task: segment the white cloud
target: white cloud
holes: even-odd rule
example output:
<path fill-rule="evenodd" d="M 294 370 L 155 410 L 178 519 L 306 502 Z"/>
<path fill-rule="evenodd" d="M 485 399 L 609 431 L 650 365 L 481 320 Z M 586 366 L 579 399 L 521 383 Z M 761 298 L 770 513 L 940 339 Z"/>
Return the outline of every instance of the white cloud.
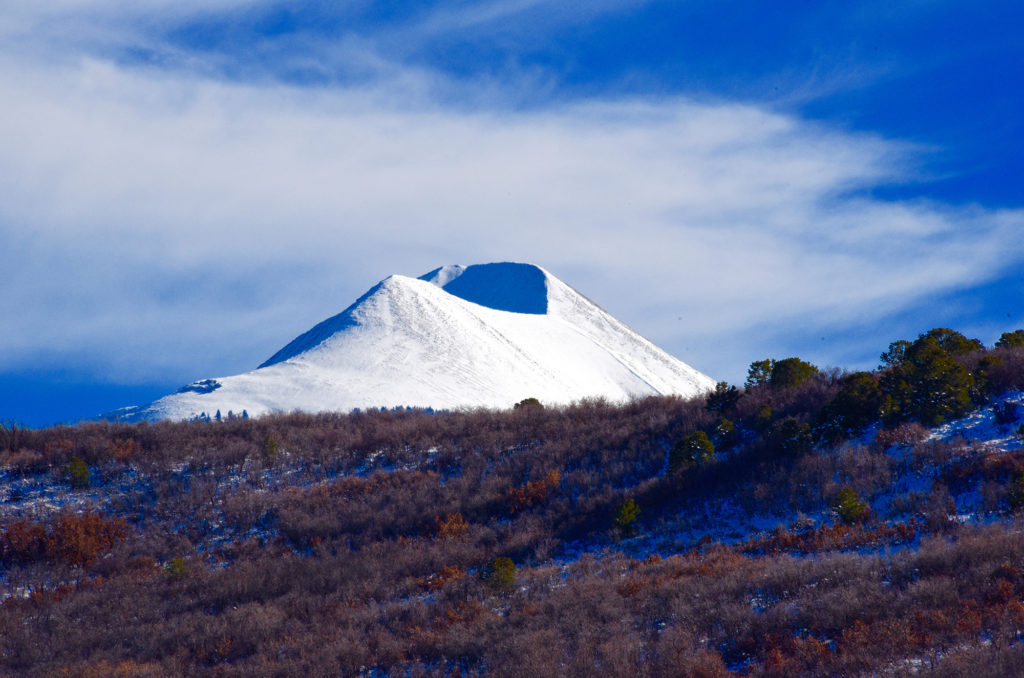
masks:
<path fill-rule="evenodd" d="M 315 89 L 219 82 L 183 72 L 124 67 L 98 58 L 35 60 L 0 56 L 0 169 L 0 236 L 4 286 L 0 314 L 17 320 L 0 337 L 0 370 L 36 363 L 84 361 L 117 379 L 173 379 L 234 372 L 253 367 L 314 322 L 341 309 L 377 280 L 391 273 L 419 274 L 444 263 L 517 259 L 542 264 L 660 344 L 705 370 L 758 356 L 769 332 L 800 322 L 810 329 L 895 312 L 927 293 L 982 281 L 1009 262 L 1004 247 L 1024 223 L 1022 213 L 851 197 L 856 189 L 905 178 L 913 148 L 869 135 L 842 133 L 752 106 L 671 99 L 579 102 L 523 112 L 447 105 L 429 97 L 438 87 L 453 87 L 434 74 L 389 67 L 389 76 L 355 88 Z"/>
<path fill-rule="evenodd" d="M 604 13 L 627 10 L 645 4 L 650 0 L 565 0 L 555 3 L 538 0 L 482 0 L 474 3 L 456 2 L 440 2 L 419 21 L 413 21 L 407 30 L 402 32 L 402 37 L 421 39 L 431 36 L 459 34 L 464 35 L 471 30 L 479 37 L 481 31 L 491 34 L 514 34 L 518 37 L 535 37 L 546 28 L 583 23 Z"/>

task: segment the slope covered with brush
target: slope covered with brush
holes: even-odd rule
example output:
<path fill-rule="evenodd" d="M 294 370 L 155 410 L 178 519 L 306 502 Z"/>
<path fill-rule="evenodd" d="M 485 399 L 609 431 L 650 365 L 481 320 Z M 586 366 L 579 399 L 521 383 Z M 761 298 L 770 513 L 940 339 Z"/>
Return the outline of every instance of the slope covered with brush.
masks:
<path fill-rule="evenodd" d="M 582 675 L 591 676 L 1011 675 L 1024 659 L 1024 447 L 1024 349 L 1008 334 L 991 350 L 941 328 L 889 347 L 875 372 L 823 371 L 797 358 L 756 361 L 744 386 L 723 384 L 702 398 L 651 397 L 620 405 L 596 399 L 558 408 L 525 398 L 515 410 L 432 413 L 413 411 L 277 416 L 215 423 L 91 424 L 42 430 L 0 428 L 0 672 L 32 676 Z"/>

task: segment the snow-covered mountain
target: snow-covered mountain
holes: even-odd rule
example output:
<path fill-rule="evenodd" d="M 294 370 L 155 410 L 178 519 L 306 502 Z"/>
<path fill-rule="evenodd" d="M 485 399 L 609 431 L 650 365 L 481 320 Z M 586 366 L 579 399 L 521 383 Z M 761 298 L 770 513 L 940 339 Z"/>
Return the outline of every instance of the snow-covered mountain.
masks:
<path fill-rule="evenodd" d="M 395 274 L 376 285 L 343 312 L 324 321 L 292 341 L 255 370 L 244 374 L 195 382 L 144 407 L 130 407 L 112 414 L 126 420 L 185 419 L 218 413 L 255 416 L 272 412 L 348 411 L 355 408 L 408 406 L 440 408 L 479 407 L 506 408 L 530 396 L 548 404 L 560 404 L 598 395 L 614 400 L 657 394 L 694 395 L 714 387 L 714 381 L 658 348 L 545 270 L 529 264 L 495 263 L 470 266 L 444 266 L 417 279 Z"/>

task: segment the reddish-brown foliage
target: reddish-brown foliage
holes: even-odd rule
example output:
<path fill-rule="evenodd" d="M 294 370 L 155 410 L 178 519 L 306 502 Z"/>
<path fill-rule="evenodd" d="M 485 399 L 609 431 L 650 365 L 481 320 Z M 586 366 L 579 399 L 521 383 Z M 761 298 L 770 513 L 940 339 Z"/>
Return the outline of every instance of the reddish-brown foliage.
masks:
<path fill-rule="evenodd" d="M 469 528 L 469 524 L 463 517 L 461 513 L 452 513 L 446 515 L 443 521 L 439 516 L 436 520 L 437 524 L 437 535 L 439 539 L 457 539 L 465 536 Z"/>
<path fill-rule="evenodd" d="M 118 541 L 124 540 L 128 535 L 128 526 L 122 518 L 108 519 L 96 513 L 84 514 L 61 514 L 53 524 L 47 528 L 43 525 L 22 520 L 14 522 L 0 535 L 0 561 L 18 563 L 28 563 L 44 559 L 72 566 L 88 566 L 101 555 L 110 551 Z"/>
<path fill-rule="evenodd" d="M 558 488 L 561 483 L 561 473 L 556 469 L 548 472 L 543 479 L 536 481 L 529 481 L 522 486 L 510 488 L 505 500 L 510 514 L 514 514 L 542 503 L 547 499 L 550 492 Z"/>
<path fill-rule="evenodd" d="M 855 549 L 867 546 L 889 546 L 907 543 L 914 540 L 918 533 L 919 525 L 912 519 L 904 523 L 867 525 L 861 524 L 848 525 L 844 524 L 825 525 L 797 533 L 780 530 L 769 537 L 748 542 L 741 547 L 745 553 L 758 553 L 775 554 L 791 552 L 809 554 L 842 549 Z"/>

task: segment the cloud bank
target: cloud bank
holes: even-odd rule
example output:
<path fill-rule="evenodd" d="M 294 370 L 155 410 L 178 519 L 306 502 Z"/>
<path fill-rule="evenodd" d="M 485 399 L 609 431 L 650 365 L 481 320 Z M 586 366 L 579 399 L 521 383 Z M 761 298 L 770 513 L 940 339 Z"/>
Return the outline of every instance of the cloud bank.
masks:
<path fill-rule="evenodd" d="M 392 65 L 368 83 L 312 88 L 269 82 L 230 81 L 183 68 L 157 68 L 84 53 L 33 59 L 0 53 L 0 236 L 4 286 L 0 314 L 15 319 L 0 336 L 0 371 L 32 365 L 71 365 L 119 381 L 189 380 L 251 369 L 300 332 L 347 305 L 380 278 L 392 273 L 417 275 L 442 264 L 516 260 L 541 264 L 666 349 L 714 376 L 756 358 L 796 326 L 810 333 L 876 321 L 937 292 L 982 283 L 1024 259 L 1006 248 L 1024 224 L 1024 212 L 872 199 L 872 187 L 913 178 L 916 148 L 892 140 L 825 127 L 753 105 L 671 98 L 585 99 L 526 109 L 451 101 L 452 90 L 488 84 L 452 82 L 435 73 Z"/>

